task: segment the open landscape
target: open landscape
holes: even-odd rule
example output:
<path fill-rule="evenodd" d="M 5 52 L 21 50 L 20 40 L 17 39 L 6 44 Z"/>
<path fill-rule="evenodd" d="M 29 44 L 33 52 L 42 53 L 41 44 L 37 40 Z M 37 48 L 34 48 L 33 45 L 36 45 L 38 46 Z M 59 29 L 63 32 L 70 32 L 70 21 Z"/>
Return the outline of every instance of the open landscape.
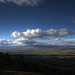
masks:
<path fill-rule="evenodd" d="M 0 75 L 61 75 L 59 74 L 64 75 L 75 75 L 75 70 L 74 72 L 75 68 L 75 50 L 58 50 L 46 49 L 42 50 L 44 49 L 40 50 L 42 49 L 38 50 L 23 50 L 23 52 L 17 52 L 13 54 L 14 53 L 4 53 L 0 52 Z"/>
<path fill-rule="evenodd" d="M 0 75 L 75 75 L 75 0 L 0 0 Z"/>

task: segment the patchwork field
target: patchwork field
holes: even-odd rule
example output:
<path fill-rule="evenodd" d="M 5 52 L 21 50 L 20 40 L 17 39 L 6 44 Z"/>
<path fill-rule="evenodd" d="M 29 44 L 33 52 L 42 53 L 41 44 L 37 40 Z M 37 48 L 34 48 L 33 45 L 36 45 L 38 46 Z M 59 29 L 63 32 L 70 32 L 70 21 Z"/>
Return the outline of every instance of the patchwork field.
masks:
<path fill-rule="evenodd" d="M 53 54 L 57 55 L 55 54 L 60 55 L 75 55 L 75 50 L 60 50 L 48 49 L 43 49 L 39 50 L 28 50 L 16 51 L 17 54 L 21 54 L 19 53 L 24 54 L 29 54 L 42 55 L 53 55 Z"/>

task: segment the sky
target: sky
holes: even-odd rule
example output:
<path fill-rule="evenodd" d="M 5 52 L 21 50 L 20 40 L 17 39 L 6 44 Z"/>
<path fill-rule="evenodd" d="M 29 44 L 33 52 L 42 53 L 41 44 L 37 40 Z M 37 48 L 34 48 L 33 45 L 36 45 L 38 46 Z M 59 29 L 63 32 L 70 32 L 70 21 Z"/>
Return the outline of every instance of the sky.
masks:
<path fill-rule="evenodd" d="M 0 0 L 0 47 L 4 47 L 17 46 L 26 46 L 30 47 L 32 46 L 34 47 L 36 45 L 75 45 L 75 1 L 73 0 Z"/>

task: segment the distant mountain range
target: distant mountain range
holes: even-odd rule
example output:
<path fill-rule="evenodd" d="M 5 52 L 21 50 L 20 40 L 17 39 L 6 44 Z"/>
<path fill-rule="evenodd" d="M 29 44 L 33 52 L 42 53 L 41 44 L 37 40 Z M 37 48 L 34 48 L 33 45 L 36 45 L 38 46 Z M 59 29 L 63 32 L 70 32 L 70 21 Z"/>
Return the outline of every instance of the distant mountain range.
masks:
<path fill-rule="evenodd" d="M 33 50 L 46 49 L 52 49 L 57 50 L 55 49 L 62 50 L 75 50 L 75 46 L 64 46 L 52 45 L 46 45 L 48 46 L 44 45 L 37 45 L 33 46 L 12 46 L 8 47 L 6 46 L 2 47 L 4 46 L 0 47 L 0 52 L 14 52 L 27 50 Z"/>

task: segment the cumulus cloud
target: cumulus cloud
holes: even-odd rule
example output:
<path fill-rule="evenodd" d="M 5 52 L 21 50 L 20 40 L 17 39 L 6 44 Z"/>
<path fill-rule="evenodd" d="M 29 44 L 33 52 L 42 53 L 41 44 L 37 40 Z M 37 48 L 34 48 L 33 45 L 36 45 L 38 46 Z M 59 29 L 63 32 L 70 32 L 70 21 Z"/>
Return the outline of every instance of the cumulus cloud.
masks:
<path fill-rule="evenodd" d="M 28 29 L 27 31 L 21 33 L 17 32 L 18 31 L 13 32 L 11 36 L 16 37 L 14 38 L 19 38 L 13 41 L 0 39 L 0 49 L 2 45 L 3 47 L 6 46 L 10 47 L 8 46 L 13 47 L 23 47 L 21 46 L 26 47 L 35 47 L 42 46 L 40 47 L 45 46 L 51 46 L 56 45 L 61 46 L 70 45 L 75 46 L 75 41 L 72 41 L 74 40 L 75 40 L 75 39 L 71 40 L 73 39 L 66 40 L 68 39 L 64 40 L 65 39 L 59 39 L 62 37 L 69 35 L 75 34 L 75 32 L 72 32 L 64 28 L 62 29 L 57 30 L 53 29 L 50 29 L 45 31 L 40 29 L 30 29 L 32 30 Z M 54 37 L 52 36 L 56 37 L 56 39 L 47 41 L 33 41 L 36 39 L 48 39 L 50 37 Z"/>
<path fill-rule="evenodd" d="M 14 43 L 12 44 L 17 45 L 28 46 L 33 45 L 37 42 L 29 39 L 18 39 L 12 42 Z"/>
<path fill-rule="evenodd" d="M 75 45 L 75 41 L 66 40 L 57 38 L 54 40 L 53 40 L 52 44 L 55 45 L 60 45 L 58 46 L 62 45 L 60 46 L 65 45 Z"/>
<path fill-rule="evenodd" d="M 13 41 L 12 42 L 8 40 L 4 40 L 0 39 L 0 49 L 20 49 L 18 48 L 23 49 L 35 49 L 44 48 L 48 48 L 53 47 L 57 45 L 57 47 L 60 46 L 75 46 L 75 41 L 66 40 L 57 38 L 56 39 L 49 41 L 36 41 L 29 39 L 17 39 Z"/>
<path fill-rule="evenodd" d="M 0 46 L 10 46 L 12 43 L 10 40 L 0 39 Z"/>
<path fill-rule="evenodd" d="M 16 3 L 18 5 L 28 5 L 32 6 L 36 6 L 43 0 L 0 0 L 0 2 L 4 3 L 11 2 Z"/>
<path fill-rule="evenodd" d="M 37 45 L 44 45 L 48 46 L 52 45 L 65 46 L 70 46 L 68 45 L 73 46 L 75 46 L 75 41 L 66 40 L 57 38 L 56 39 L 49 41 L 41 41 L 34 44 Z"/>
<path fill-rule="evenodd" d="M 10 36 L 17 37 L 24 39 L 49 39 L 48 36 L 53 37 L 51 36 L 58 37 L 63 37 L 67 35 L 70 35 L 75 34 L 75 32 L 72 32 L 64 28 L 63 29 L 55 30 L 56 29 L 51 29 L 44 31 L 40 29 L 33 29 L 31 30 L 29 29 L 25 32 L 20 33 L 16 31 L 12 33 L 12 35 Z"/>

